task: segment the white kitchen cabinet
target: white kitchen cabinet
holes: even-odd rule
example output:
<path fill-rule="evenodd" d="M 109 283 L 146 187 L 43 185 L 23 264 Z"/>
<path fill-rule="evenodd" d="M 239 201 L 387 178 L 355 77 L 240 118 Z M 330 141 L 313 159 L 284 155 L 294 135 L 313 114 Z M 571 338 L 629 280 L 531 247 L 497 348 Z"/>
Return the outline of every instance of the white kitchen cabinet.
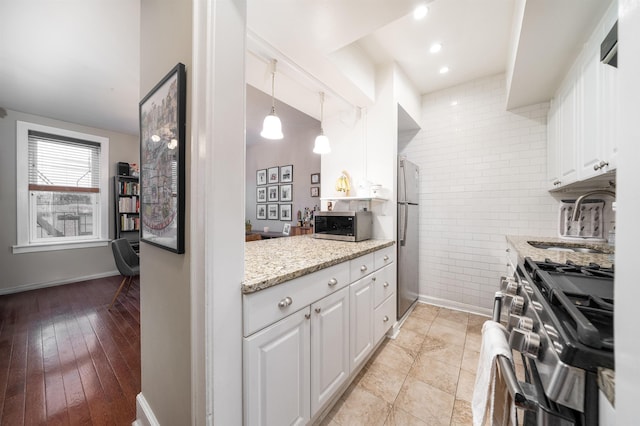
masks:
<path fill-rule="evenodd" d="M 310 308 L 307 307 L 244 339 L 244 383 L 245 405 L 245 425 L 303 425 L 308 423 L 311 415 L 310 405 Z"/>
<path fill-rule="evenodd" d="M 548 115 L 548 139 L 547 143 L 548 155 L 548 170 L 547 174 L 551 190 L 560 188 L 577 180 L 577 139 L 578 135 L 577 110 L 578 93 L 576 81 L 564 89 L 554 101 Z"/>
<path fill-rule="evenodd" d="M 350 285 L 350 341 L 351 345 L 350 350 L 350 366 L 352 371 L 356 369 L 368 356 L 374 347 L 373 329 L 374 299 L 374 282 L 372 274 L 357 281 Z"/>
<path fill-rule="evenodd" d="M 379 341 L 389 330 L 395 321 L 397 309 L 396 299 L 392 297 L 389 297 L 374 309 L 374 341 Z"/>
<path fill-rule="evenodd" d="M 349 336 L 350 329 L 349 324 L 349 288 L 344 288 L 315 303 L 311 307 L 311 416 L 315 415 L 332 397 L 337 390 L 343 385 L 350 375 Z"/>
<path fill-rule="evenodd" d="M 580 145 L 579 156 L 580 178 L 587 178 L 595 174 L 594 165 L 597 165 L 602 159 L 602 145 L 599 132 L 600 130 L 599 122 L 600 118 L 599 91 L 599 71 L 601 66 L 598 53 L 591 45 L 587 45 L 585 49 L 585 53 L 578 82 L 580 90 L 579 119 L 578 125 L 580 130 L 579 135 Z"/>
<path fill-rule="evenodd" d="M 600 69 L 599 80 L 599 102 L 601 106 L 601 137 L 603 144 L 602 161 L 603 167 L 600 168 L 599 172 L 606 172 L 617 168 L 618 142 L 618 126 L 617 122 L 619 116 L 618 101 L 618 69 L 611 66 L 602 64 Z"/>

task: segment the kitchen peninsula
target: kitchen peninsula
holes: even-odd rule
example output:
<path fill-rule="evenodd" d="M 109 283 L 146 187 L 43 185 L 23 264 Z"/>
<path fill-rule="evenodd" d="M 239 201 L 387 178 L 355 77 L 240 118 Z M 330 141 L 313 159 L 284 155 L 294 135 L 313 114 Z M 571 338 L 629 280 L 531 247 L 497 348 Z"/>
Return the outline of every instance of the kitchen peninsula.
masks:
<path fill-rule="evenodd" d="M 243 302 L 243 346 L 245 421 L 249 424 L 307 424 L 320 418 L 354 378 L 396 321 L 396 277 L 395 248 L 393 240 L 368 240 L 360 242 L 350 242 L 316 239 L 309 235 L 247 242 L 245 246 L 245 278 L 242 284 Z"/>

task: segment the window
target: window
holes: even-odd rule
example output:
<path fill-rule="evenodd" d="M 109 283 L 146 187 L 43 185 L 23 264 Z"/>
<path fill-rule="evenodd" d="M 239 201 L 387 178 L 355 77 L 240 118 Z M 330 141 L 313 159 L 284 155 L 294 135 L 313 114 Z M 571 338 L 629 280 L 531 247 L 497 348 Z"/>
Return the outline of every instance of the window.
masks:
<path fill-rule="evenodd" d="M 17 126 L 17 243 L 13 249 L 14 253 L 88 247 L 107 244 L 108 160 L 108 138 L 18 121 Z"/>

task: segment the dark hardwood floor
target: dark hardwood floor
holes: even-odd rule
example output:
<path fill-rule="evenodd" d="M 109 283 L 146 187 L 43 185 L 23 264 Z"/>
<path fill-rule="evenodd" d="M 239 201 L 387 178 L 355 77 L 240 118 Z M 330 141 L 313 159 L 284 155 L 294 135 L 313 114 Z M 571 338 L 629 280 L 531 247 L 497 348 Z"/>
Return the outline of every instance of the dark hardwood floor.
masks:
<path fill-rule="evenodd" d="M 107 308 L 121 280 L 120 276 L 110 277 L 9 295 L 0 296 L 0 425 L 130 425 L 135 419 L 135 397 L 141 390 L 139 280 L 135 280 L 127 296 L 122 293 L 110 311 Z"/>

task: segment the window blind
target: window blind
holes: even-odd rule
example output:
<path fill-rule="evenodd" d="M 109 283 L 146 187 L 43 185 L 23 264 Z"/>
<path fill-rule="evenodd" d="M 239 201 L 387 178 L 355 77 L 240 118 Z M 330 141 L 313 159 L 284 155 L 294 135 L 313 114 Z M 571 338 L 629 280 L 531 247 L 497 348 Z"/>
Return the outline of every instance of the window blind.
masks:
<path fill-rule="evenodd" d="M 100 144 L 93 142 L 29 130 L 28 135 L 29 177 L 29 190 L 79 192 L 99 192 L 100 176 Z"/>

